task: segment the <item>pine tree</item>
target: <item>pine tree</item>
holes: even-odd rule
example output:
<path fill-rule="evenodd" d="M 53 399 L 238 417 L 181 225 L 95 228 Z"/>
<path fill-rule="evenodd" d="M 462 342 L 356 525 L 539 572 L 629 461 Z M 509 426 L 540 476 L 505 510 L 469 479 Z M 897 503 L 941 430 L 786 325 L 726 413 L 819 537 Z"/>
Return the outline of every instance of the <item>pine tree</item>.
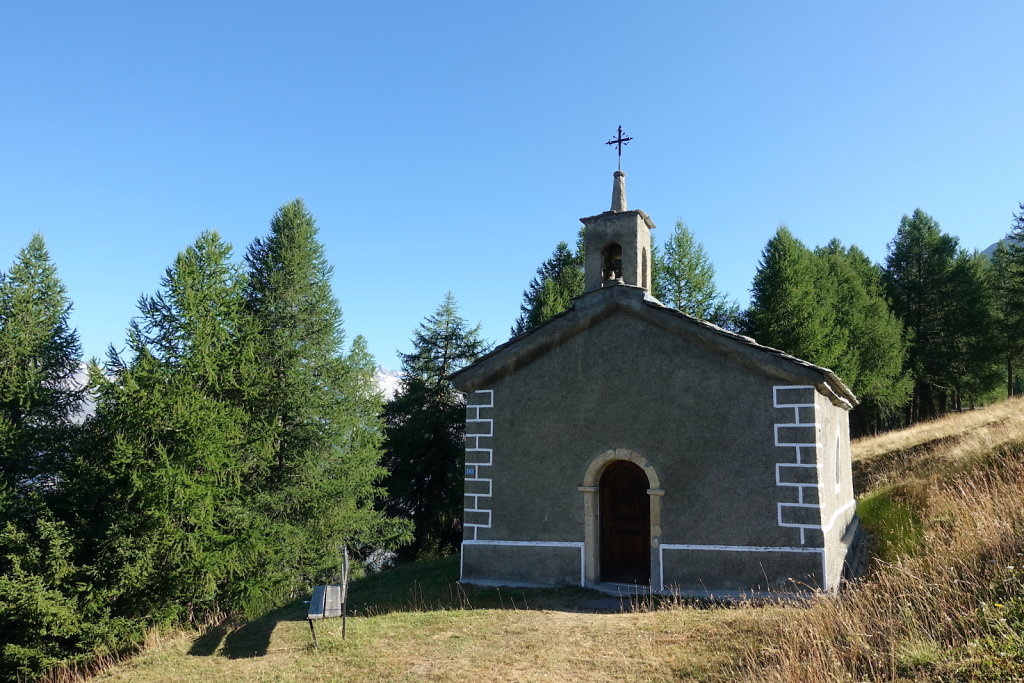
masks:
<path fill-rule="evenodd" d="M 53 492 L 66 461 L 74 429 L 72 419 L 82 408 L 83 392 L 74 378 L 81 361 L 81 349 L 77 334 L 69 325 L 71 303 L 40 235 L 35 235 L 20 253 L 8 273 L 0 275 L 0 487 L 8 487 L 19 495 Z M 0 520 L 7 516 L 0 511 Z"/>
<path fill-rule="evenodd" d="M 695 238 L 692 232 L 684 222 L 679 220 L 663 247 L 652 251 L 653 269 L 652 287 L 655 297 L 670 306 L 689 315 L 705 320 L 728 329 L 736 329 L 739 312 L 739 305 L 720 292 L 714 282 L 715 270 L 704 248 Z"/>
<path fill-rule="evenodd" d="M 461 539 L 464 448 L 464 399 L 448 379 L 449 375 L 472 362 L 487 350 L 479 335 L 479 326 L 471 327 L 459 316 L 455 299 L 449 292 L 437 310 L 419 325 L 413 336 L 413 352 L 402 355 L 403 382 L 398 394 L 385 408 L 386 432 L 386 465 L 389 471 L 387 509 L 394 514 L 407 517 L 414 522 L 414 543 L 403 550 L 402 555 L 406 559 L 447 554 L 457 548 Z"/>
<path fill-rule="evenodd" d="M 409 537 L 405 526 L 375 511 L 375 502 L 384 494 L 379 485 L 386 472 L 380 465 L 378 399 L 372 383 L 372 364 L 362 339 L 357 339 L 349 353 L 345 353 L 341 310 L 330 289 L 331 270 L 317 236 L 315 220 L 300 199 L 281 206 L 271 222 L 269 237 L 256 240 L 245 255 L 249 273 L 246 295 L 247 308 L 258 336 L 256 359 L 261 367 L 254 390 L 247 398 L 249 409 L 266 431 L 264 435 L 269 441 L 269 456 L 259 486 L 262 492 L 261 506 L 274 525 L 275 555 L 267 560 L 270 574 L 301 576 L 312 582 L 336 573 L 341 543 L 357 543 L 371 546 L 397 543 Z"/>
<path fill-rule="evenodd" d="M 523 294 L 523 301 L 520 306 L 521 313 L 511 330 L 513 337 L 522 334 L 569 308 L 573 299 L 584 292 L 583 234 L 581 229 L 575 253 L 571 250 L 566 242 L 559 242 L 551 256 L 538 267 L 536 274 Z"/>
<path fill-rule="evenodd" d="M 781 226 L 765 247 L 753 282 L 751 308 L 746 312 L 745 330 L 763 344 L 780 349 L 795 356 L 825 367 L 833 368 L 840 363 L 847 347 L 848 333 L 836 323 L 837 291 L 828 281 L 827 273 L 816 263 L 814 255 L 785 226 Z"/>

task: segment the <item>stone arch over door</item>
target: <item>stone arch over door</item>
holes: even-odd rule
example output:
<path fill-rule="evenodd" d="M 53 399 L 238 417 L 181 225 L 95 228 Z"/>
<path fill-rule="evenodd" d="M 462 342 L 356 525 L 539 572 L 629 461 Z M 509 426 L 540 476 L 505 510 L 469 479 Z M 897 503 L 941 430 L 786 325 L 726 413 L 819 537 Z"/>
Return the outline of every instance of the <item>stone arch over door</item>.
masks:
<path fill-rule="evenodd" d="M 650 524 L 651 588 L 657 590 L 661 588 L 657 581 L 661 574 L 659 546 L 661 531 L 661 503 L 664 491 L 661 487 L 660 479 L 655 469 L 645 457 L 630 449 L 618 448 L 604 451 L 590 463 L 584 475 L 582 484 L 577 489 L 583 494 L 584 516 L 584 573 L 586 585 L 595 585 L 600 579 L 600 557 L 599 488 L 601 476 L 610 464 L 617 461 L 627 461 L 636 465 L 646 474 L 650 487 L 647 491 L 650 501 Z"/>

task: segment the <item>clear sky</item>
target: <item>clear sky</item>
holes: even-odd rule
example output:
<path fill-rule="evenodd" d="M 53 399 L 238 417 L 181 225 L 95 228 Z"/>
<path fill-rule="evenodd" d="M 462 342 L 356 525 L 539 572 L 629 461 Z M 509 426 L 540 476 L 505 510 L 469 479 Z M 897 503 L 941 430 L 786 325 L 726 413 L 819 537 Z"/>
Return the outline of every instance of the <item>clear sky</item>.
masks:
<path fill-rule="evenodd" d="M 379 363 L 397 369 L 396 350 L 408 350 L 411 331 L 450 291 L 490 341 L 505 342 L 526 284 L 559 240 L 573 241 L 581 218 L 608 209 L 615 158 L 606 142 L 620 124 L 635 140 L 623 150 L 629 205 L 651 215 L 659 243 L 680 217 L 688 223 L 718 268 L 718 285 L 745 304 L 762 248 L 781 222 L 811 248 L 837 236 L 882 261 L 902 215 L 923 208 L 968 248 L 983 249 L 1003 236 L 1024 193 L 1024 55 L 1022 2 L 461 2 L 136 2 L 9 2 L 0 7 L 0 266 L 6 268 L 35 231 L 43 234 L 75 305 L 73 317 L 87 355 L 103 355 L 109 343 L 121 346 L 139 294 L 155 292 L 166 265 L 205 228 L 214 228 L 242 254 L 282 203 L 302 196 L 319 222 L 349 334 L 364 334 Z"/>

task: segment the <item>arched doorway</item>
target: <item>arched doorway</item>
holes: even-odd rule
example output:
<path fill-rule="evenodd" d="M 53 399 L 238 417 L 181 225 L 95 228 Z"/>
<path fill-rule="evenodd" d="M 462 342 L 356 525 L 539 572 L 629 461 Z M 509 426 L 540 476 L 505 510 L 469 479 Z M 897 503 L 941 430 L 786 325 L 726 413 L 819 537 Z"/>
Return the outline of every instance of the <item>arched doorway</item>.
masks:
<path fill-rule="evenodd" d="M 607 582 L 650 584 L 651 519 L 650 515 L 649 480 L 643 469 L 629 461 L 619 460 L 608 465 L 601 475 L 599 486 L 600 548 L 600 581 Z"/>

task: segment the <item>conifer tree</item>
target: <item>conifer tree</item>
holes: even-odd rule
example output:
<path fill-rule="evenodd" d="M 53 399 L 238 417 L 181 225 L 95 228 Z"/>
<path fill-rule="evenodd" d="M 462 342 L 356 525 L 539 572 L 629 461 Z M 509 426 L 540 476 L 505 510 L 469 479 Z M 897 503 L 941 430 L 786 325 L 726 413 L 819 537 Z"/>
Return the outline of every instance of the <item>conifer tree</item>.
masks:
<path fill-rule="evenodd" d="M 275 524 L 276 552 L 273 572 L 304 574 L 310 581 L 336 573 L 341 543 L 392 544 L 409 537 L 405 526 L 375 511 L 375 503 L 383 493 L 379 485 L 386 471 L 380 467 L 378 400 L 371 369 L 372 362 L 360 338 L 346 355 L 341 310 L 330 289 L 331 269 L 318 238 L 315 220 L 300 199 L 281 206 L 271 222 L 269 235 L 253 242 L 245 258 L 249 273 L 245 303 L 258 337 L 255 357 L 261 369 L 247 403 L 269 440 L 269 452 L 260 486 L 263 493 L 262 508 Z"/>
<path fill-rule="evenodd" d="M 581 229 L 575 253 L 565 241 L 559 242 L 551 256 L 538 267 L 536 274 L 523 294 L 523 301 L 520 306 L 521 311 L 511 331 L 513 336 L 525 333 L 554 316 L 568 309 L 573 299 L 584 292 L 583 234 Z"/>
<path fill-rule="evenodd" d="M 139 314 L 129 328 L 127 358 L 112 351 L 105 372 L 91 369 L 91 386 L 97 397 L 96 415 L 88 424 L 90 439 L 79 463 L 78 479 L 83 485 L 75 506 L 87 520 L 98 554 L 91 559 L 123 615 L 148 614 L 201 619 L 219 609 L 244 610 L 249 606 L 237 596 L 252 589 L 244 582 L 265 580 L 255 568 L 264 549 L 257 535 L 263 525 L 250 513 L 241 485 L 260 469 L 258 439 L 252 438 L 253 426 L 240 400 L 255 372 L 243 308 L 241 273 L 231 262 L 231 248 L 214 233 L 205 232 L 168 267 L 157 295 L 140 297 Z"/>
<path fill-rule="evenodd" d="M 103 632 L 83 614 L 81 596 L 86 593 L 84 577 L 71 560 L 76 549 L 75 539 L 53 510 L 62 508 L 60 495 L 67 487 L 67 465 L 77 432 L 73 419 L 82 407 L 83 394 L 75 378 L 81 359 L 79 339 L 69 323 L 71 303 L 41 236 L 36 234 L 19 254 L 8 272 L 0 274 L 0 680 L 31 680 L 79 648 L 88 649 Z"/>
<path fill-rule="evenodd" d="M 654 296 L 667 305 L 687 314 L 713 323 L 727 329 L 736 329 L 739 312 L 738 304 L 719 291 L 714 282 L 715 270 L 703 246 L 698 242 L 689 227 L 680 219 L 663 247 L 652 251 L 652 287 Z"/>
<path fill-rule="evenodd" d="M 994 312 L 999 350 L 1006 368 L 1007 396 L 1022 392 L 1018 368 L 1024 356 L 1024 203 L 1020 203 L 1020 213 L 1014 213 L 1010 231 L 997 247 L 988 272 L 990 289 L 994 298 Z"/>
<path fill-rule="evenodd" d="M 35 235 L 20 253 L 7 274 L 0 274 L 0 488 L 7 487 L 20 496 L 30 492 L 49 493 L 53 491 L 66 460 L 74 427 L 71 419 L 82 409 L 83 392 L 74 378 L 81 362 L 81 349 L 77 334 L 69 325 L 71 303 L 40 235 Z M 7 516 L 0 509 L 0 520 Z"/>
<path fill-rule="evenodd" d="M 977 251 L 970 253 L 961 249 L 954 260 L 951 272 L 952 288 L 956 293 L 955 298 L 948 302 L 946 311 L 950 321 L 948 330 L 953 362 L 949 369 L 949 386 L 946 410 L 960 410 L 978 405 L 1000 384 L 1003 377 L 994 292 L 989 285 L 991 279 L 988 272 L 991 267 L 987 258 Z"/>
<path fill-rule="evenodd" d="M 815 256 L 826 275 L 826 282 L 835 289 L 836 325 L 848 331 L 848 345 L 832 368 L 862 401 L 853 412 L 854 430 L 862 434 L 890 426 L 892 418 L 909 397 L 911 382 L 903 367 L 906 351 L 903 326 L 891 311 L 884 294 L 881 268 L 870 262 L 866 254 L 855 246 L 845 248 L 836 238 L 823 247 L 815 250 Z"/>
<path fill-rule="evenodd" d="M 885 267 L 885 278 L 894 313 L 903 321 L 910 338 L 906 366 L 915 383 L 907 415 L 910 422 L 928 418 L 958 407 L 964 399 L 973 400 L 991 388 L 992 340 L 987 338 L 993 325 L 989 297 L 983 281 L 984 272 L 977 259 L 960 250 L 957 239 L 941 231 L 939 225 L 931 216 L 917 208 L 911 216 L 903 216 L 895 237 L 890 244 Z"/>
<path fill-rule="evenodd" d="M 412 352 L 402 354 L 402 385 L 396 396 L 385 408 L 386 432 L 386 465 L 389 470 L 387 508 L 391 513 L 412 519 L 415 527 L 414 542 L 400 553 L 405 559 L 444 555 L 456 549 L 461 540 L 464 450 L 464 399 L 448 379 L 449 375 L 472 362 L 487 350 L 479 335 L 479 325 L 471 328 L 458 313 L 456 301 L 449 291 L 439 308 L 414 331 Z"/>
<path fill-rule="evenodd" d="M 765 247 L 753 282 L 751 308 L 746 312 L 745 330 L 761 343 L 781 350 L 824 367 L 833 368 L 840 363 L 848 342 L 848 332 L 836 324 L 836 290 L 827 283 L 827 276 L 817 265 L 813 254 L 785 226 L 781 226 Z"/>

